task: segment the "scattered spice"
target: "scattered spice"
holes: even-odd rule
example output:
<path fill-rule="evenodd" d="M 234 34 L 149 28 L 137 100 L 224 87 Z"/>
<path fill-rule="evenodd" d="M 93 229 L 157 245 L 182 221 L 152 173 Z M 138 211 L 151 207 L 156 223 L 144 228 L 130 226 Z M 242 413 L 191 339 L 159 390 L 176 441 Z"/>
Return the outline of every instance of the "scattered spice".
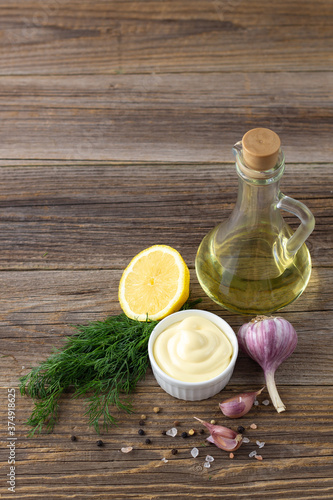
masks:
<path fill-rule="evenodd" d="M 216 421 L 213 419 L 209 422 L 214 425 L 216 424 Z"/>
<path fill-rule="evenodd" d="M 176 455 L 178 452 L 178 450 L 176 449 L 172 449 L 171 451 L 172 455 Z"/>
<path fill-rule="evenodd" d="M 183 432 L 181 435 L 181 437 L 185 439 L 185 438 L 189 437 L 188 436 L 187 432 Z"/>
<path fill-rule="evenodd" d="M 145 435 L 145 431 L 143 429 L 139 429 L 138 432 L 138 434 L 142 436 L 143 435 Z"/>
<path fill-rule="evenodd" d="M 180 426 L 180 423 L 177 419 L 174 423 L 174 425 L 175 427 Z"/>
<path fill-rule="evenodd" d="M 261 442 L 258 440 L 257 439 L 256 444 L 257 444 L 259 448 L 263 448 L 265 444 L 265 442 Z"/>
<path fill-rule="evenodd" d="M 161 460 L 162 462 L 167 463 L 168 461 L 164 456 Z"/>
<path fill-rule="evenodd" d="M 242 434 L 245 432 L 245 428 L 242 426 L 238 426 L 237 431 Z"/>
<path fill-rule="evenodd" d="M 255 458 L 258 460 L 262 461 L 263 459 L 264 458 L 260 455 L 255 455 Z"/>
<path fill-rule="evenodd" d="M 77 440 L 76 436 L 74 435 L 72 435 L 70 439 L 72 440 L 70 441 L 74 441 L 73 442 Z"/>
<path fill-rule="evenodd" d="M 121 447 L 121 452 L 124 453 L 128 453 L 132 451 L 133 449 L 133 447 L 123 447 L 122 449 Z"/>
<path fill-rule="evenodd" d="M 256 456 L 257 454 L 257 453 L 254 449 L 251 453 L 250 451 L 249 457 L 251 458 Z"/>
<path fill-rule="evenodd" d="M 201 428 L 199 432 L 201 435 L 205 433 L 205 431 L 202 427 L 202 430 Z"/>
<path fill-rule="evenodd" d="M 229 454 L 229 458 L 232 459 L 234 458 L 234 454 L 232 452 Z"/>
<path fill-rule="evenodd" d="M 254 423 L 253 422 L 250 426 L 251 429 L 257 429 L 257 425 Z"/>
<path fill-rule="evenodd" d="M 194 430 L 193 428 L 189 430 L 188 434 L 191 436 L 195 435 L 196 432 L 195 429 Z"/>
<path fill-rule="evenodd" d="M 245 443 L 249 443 L 250 441 L 251 440 L 247 437 L 243 437 L 243 438 L 242 442 Z"/>
<path fill-rule="evenodd" d="M 166 435 L 166 431 L 164 430 L 162 431 L 161 432 L 162 435 Z"/>
<path fill-rule="evenodd" d="M 191 451 L 191 455 L 194 459 L 195 458 L 199 455 L 199 452 L 198 447 L 197 449 L 196 447 L 192 449 Z"/>
<path fill-rule="evenodd" d="M 144 420 L 140 420 L 139 423 L 140 426 L 144 426 L 145 424 Z"/>
<path fill-rule="evenodd" d="M 151 444 L 151 441 L 148 437 L 145 441 L 146 444 Z"/>
<path fill-rule="evenodd" d="M 98 440 L 96 443 L 97 446 L 102 447 L 104 444 L 102 440 Z"/>
<path fill-rule="evenodd" d="M 267 406 L 271 403 L 270 402 L 267 398 L 266 400 L 263 400 L 262 403 L 263 405 Z"/>
<path fill-rule="evenodd" d="M 166 430 L 166 435 L 173 437 L 175 437 L 176 436 L 178 432 L 177 428 L 174 427 L 172 428 L 167 431 Z"/>
<path fill-rule="evenodd" d="M 160 412 L 160 408 L 158 407 L 154 407 L 153 409 L 154 413 L 159 413 Z"/>

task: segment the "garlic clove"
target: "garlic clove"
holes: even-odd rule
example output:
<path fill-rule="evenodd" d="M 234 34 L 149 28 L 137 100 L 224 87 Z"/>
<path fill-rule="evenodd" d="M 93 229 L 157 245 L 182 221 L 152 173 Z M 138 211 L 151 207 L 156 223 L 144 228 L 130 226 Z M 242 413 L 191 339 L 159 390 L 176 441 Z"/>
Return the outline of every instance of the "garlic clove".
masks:
<path fill-rule="evenodd" d="M 263 391 L 264 387 L 260 390 L 255 392 L 251 392 L 243 393 L 236 395 L 226 400 L 219 404 L 220 409 L 224 415 L 230 418 L 239 418 L 248 413 L 252 407 L 255 400 L 258 395 Z"/>
<path fill-rule="evenodd" d="M 226 427 L 208 423 L 196 417 L 195 418 L 208 428 L 211 434 L 207 439 L 207 441 L 214 444 L 221 449 L 229 452 L 234 451 L 240 447 L 243 438 L 242 434 L 239 434 L 231 429 Z"/>

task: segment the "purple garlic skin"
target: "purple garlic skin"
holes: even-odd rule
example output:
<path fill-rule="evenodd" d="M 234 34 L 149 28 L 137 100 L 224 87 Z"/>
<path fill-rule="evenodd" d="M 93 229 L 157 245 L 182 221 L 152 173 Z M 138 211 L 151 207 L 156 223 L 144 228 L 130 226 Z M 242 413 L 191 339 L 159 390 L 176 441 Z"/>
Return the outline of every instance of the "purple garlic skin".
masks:
<path fill-rule="evenodd" d="M 291 355 L 295 349 L 297 344 L 297 333 L 291 324 L 283 318 L 279 317 L 274 317 L 258 316 L 242 326 L 237 335 L 240 348 L 259 364 L 263 369 L 265 376 L 267 388 L 272 400 L 273 404 L 278 412 L 285 411 L 285 406 L 281 400 L 277 391 L 274 378 L 275 372 L 279 365 Z"/>
<path fill-rule="evenodd" d="M 234 396 L 220 403 L 219 406 L 221 410 L 224 415 L 230 418 L 239 418 L 248 413 L 252 407 L 255 400 L 258 395 L 263 391 L 264 387 L 261 390 L 253 392 L 242 393 Z"/>
<path fill-rule="evenodd" d="M 292 354 L 296 347 L 297 343 L 297 335 L 295 330 L 291 324 L 285 319 L 278 317 L 271 317 L 259 316 L 241 327 L 237 335 L 240 348 L 259 364 L 264 370 L 272 368 L 277 369 L 278 366 Z"/>
<path fill-rule="evenodd" d="M 193 417 L 207 427 L 211 434 L 206 440 L 211 443 L 224 450 L 230 452 L 234 451 L 238 449 L 242 443 L 243 436 L 229 428 L 215 424 L 211 424 L 200 419 L 196 417 Z"/>

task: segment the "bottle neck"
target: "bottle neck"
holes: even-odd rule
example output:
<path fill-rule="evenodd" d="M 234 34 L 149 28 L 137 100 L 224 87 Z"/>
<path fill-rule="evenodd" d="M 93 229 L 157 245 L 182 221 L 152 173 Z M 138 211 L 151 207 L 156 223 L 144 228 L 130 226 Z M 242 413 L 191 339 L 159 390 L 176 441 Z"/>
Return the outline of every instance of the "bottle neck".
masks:
<path fill-rule="evenodd" d="M 279 200 L 280 191 L 279 184 L 285 168 L 283 152 L 280 152 L 279 160 L 275 167 L 270 170 L 259 172 L 255 172 L 249 168 L 243 163 L 241 153 L 236 155 L 236 168 L 239 179 L 239 185 L 237 202 L 235 208 L 236 211 L 240 211 L 248 217 L 252 217 L 256 213 L 256 219 L 270 219 L 272 216 L 272 211 L 275 211 L 276 205 Z"/>

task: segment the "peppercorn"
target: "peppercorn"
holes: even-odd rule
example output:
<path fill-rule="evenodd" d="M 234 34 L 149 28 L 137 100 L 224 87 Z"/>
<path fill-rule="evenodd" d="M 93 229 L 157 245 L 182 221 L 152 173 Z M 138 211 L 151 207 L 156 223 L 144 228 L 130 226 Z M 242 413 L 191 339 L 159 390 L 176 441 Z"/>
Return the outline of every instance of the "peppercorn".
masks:
<path fill-rule="evenodd" d="M 205 430 L 204 429 L 200 429 L 200 433 L 201 435 L 205 433 Z"/>
<path fill-rule="evenodd" d="M 102 440 L 98 440 L 96 443 L 98 447 L 99 446 L 100 447 L 104 445 L 102 444 L 104 444 Z"/>
<path fill-rule="evenodd" d="M 71 437 L 71 441 L 73 441 L 73 442 L 77 440 L 76 436 L 72 435 Z"/>
<path fill-rule="evenodd" d="M 142 420 L 140 420 L 139 423 L 140 426 L 144 426 L 145 424 L 146 423 Z"/>
<path fill-rule="evenodd" d="M 148 437 L 145 441 L 146 444 L 151 444 L 151 441 Z"/>
<path fill-rule="evenodd" d="M 245 428 L 243 426 L 239 426 L 237 429 L 238 432 L 242 434 L 245 432 Z"/>
<path fill-rule="evenodd" d="M 166 431 L 164 429 L 161 433 L 162 435 L 166 435 Z"/>
<path fill-rule="evenodd" d="M 172 449 L 171 451 L 172 455 L 176 455 L 178 452 L 178 450 L 176 449 Z"/>
<path fill-rule="evenodd" d="M 144 435 L 145 433 L 146 432 L 142 429 L 139 429 L 138 432 L 139 435 Z"/>
<path fill-rule="evenodd" d="M 182 438 L 187 438 L 188 436 L 187 432 L 183 432 L 181 435 Z"/>

